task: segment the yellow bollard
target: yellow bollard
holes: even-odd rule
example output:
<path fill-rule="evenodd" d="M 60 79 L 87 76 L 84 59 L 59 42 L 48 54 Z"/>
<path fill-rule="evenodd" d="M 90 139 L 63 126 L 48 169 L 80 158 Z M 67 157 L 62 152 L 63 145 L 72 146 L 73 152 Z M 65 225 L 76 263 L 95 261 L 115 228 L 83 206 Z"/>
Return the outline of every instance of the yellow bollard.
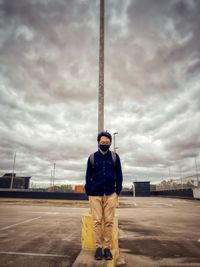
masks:
<path fill-rule="evenodd" d="M 95 246 L 93 236 L 93 228 L 91 214 L 88 212 L 82 216 L 82 249 L 87 249 L 94 250 L 95 248 Z"/>
<path fill-rule="evenodd" d="M 93 232 L 93 226 L 92 217 L 90 213 L 89 212 L 85 214 L 84 214 L 82 218 L 82 249 L 89 250 L 95 250 L 95 246 Z M 111 249 L 113 256 L 113 261 L 108 261 L 107 266 L 112 267 L 110 266 L 115 266 L 115 263 L 119 256 L 119 252 L 118 235 L 118 219 L 117 215 L 115 215 L 113 225 L 112 238 L 111 245 Z"/>
<path fill-rule="evenodd" d="M 84 249 L 95 250 L 95 246 L 93 232 L 93 224 L 91 215 L 88 211 L 88 213 L 84 214 L 82 218 L 82 249 Z M 119 248 L 118 241 L 118 219 L 117 215 L 115 215 L 113 225 L 112 238 L 111 245 L 111 249 L 117 249 Z"/>

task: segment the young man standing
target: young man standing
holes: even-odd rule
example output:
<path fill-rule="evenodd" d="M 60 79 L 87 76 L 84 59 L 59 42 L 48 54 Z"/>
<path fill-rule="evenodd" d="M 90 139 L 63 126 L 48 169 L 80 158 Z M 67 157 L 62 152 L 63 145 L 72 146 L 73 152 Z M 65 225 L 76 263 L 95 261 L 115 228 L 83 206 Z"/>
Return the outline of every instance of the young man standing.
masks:
<path fill-rule="evenodd" d="M 102 260 L 104 255 L 106 260 L 112 260 L 112 254 L 110 250 L 111 245 L 113 222 L 116 207 L 119 195 L 122 189 L 122 179 L 123 181 L 120 158 L 117 153 L 109 150 L 112 141 L 112 137 L 110 133 L 102 131 L 104 132 L 99 133 L 97 137 L 98 145 L 99 149 L 88 158 L 86 176 L 86 180 L 85 189 L 86 193 L 89 197 L 89 203 L 91 211 L 93 222 L 93 226 L 95 245 L 96 246 L 95 257 L 96 260 Z"/>

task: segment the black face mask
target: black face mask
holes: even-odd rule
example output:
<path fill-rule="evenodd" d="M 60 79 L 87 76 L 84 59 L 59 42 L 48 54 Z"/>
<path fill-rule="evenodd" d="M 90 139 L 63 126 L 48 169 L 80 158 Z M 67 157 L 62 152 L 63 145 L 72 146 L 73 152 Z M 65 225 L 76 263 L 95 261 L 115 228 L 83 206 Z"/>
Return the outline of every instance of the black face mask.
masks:
<path fill-rule="evenodd" d="M 100 143 L 99 148 L 104 152 L 106 152 L 110 147 L 110 145 L 103 144 L 105 145 L 101 144 Z"/>

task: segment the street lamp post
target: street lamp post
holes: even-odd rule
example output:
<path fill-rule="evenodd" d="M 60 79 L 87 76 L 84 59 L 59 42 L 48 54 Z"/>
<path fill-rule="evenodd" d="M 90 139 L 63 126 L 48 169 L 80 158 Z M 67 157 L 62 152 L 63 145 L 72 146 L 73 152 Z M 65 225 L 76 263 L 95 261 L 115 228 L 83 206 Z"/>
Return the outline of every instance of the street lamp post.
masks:
<path fill-rule="evenodd" d="M 15 168 L 16 154 L 16 153 L 15 151 L 13 165 L 12 176 L 10 185 L 10 189 L 14 188 L 13 187 L 14 174 Z"/>
<path fill-rule="evenodd" d="M 169 167 L 169 179 L 170 179 L 168 183 L 168 190 L 172 189 L 171 188 L 170 182 L 171 178 L 171 174 L 170 169 Z"/>
<path fill-rule="evenodd" d="M 197 183 L 197 187 L 199 187 L 199 181 L 198 170 L 196 158 L 195 156 L 195 165 L 196 169 Z"/>
<path fill-rule="evenodd" d="M 55 173 L 56 169 L 55 171 L 56 165 L 56 163 L 54 163 L 54 167 L 53 180 L 53 192 L 54 190 L 54 185 Z"/>
<path fill-rule="evenodd" d="M 51 183 L 50 186 L 52 190 L 52 184 L 53 174 L 51 169 Z"/>
<path fill-rule="evenodd" d="M 114 141 L 114 152 L 116 152 L 115 139 L 115 135 L 119 133 L 118 132 L 114 132 L 116 133 L 113 133 Z"/>
<path fill-rule="evenodd" d="M 180 172 L 181 186 L 182 191 L 183 189 L 183 184 L 182 173 L 181 166 L 180 168 Z"/>

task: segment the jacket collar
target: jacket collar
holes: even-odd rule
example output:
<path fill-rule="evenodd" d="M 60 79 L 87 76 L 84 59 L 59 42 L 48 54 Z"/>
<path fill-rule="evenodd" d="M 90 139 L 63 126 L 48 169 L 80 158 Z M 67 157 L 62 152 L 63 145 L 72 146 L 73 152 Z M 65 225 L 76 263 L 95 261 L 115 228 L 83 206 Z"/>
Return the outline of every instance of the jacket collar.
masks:
<path fill-rule="evenodd" d="M 109 149 L 108 152 L 105 154 L 101 153 L 100 149 L 98 149 L 98 153 L 102 156 L 105 156 L 110 155 L 111 151 Z"/>

